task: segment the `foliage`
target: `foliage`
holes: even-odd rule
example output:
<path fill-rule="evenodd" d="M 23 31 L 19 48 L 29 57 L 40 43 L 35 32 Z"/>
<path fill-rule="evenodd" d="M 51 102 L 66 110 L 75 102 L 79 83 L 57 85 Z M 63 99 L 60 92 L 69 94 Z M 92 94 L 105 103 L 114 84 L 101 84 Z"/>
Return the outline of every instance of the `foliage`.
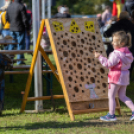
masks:
<path fill-rule="evenodd" d="M 56 5 L 54 6 L 52 6 L 52 14 L 58 13 L 57 12 L 57 7 L 60 5 L 65 5 L 69 7 L 71 15 L 72 14 L 94 14 L 101 13 L 103 11 L 102 6 L 102 4 L 109 5 L 112 7 L 112 2 L 111 2 L 108 0 L 83 0 L 85 1 L 81 0 L 70 0 L 72 1 L 68 0 L 56 0 Z M 31 9 L 32 5 L 32 0 L 22 0 L 26 3 L 27 3 L 28 6 L 31 10 L 32 8 Z M 97 7 L 99 8 L 96 8 Z"/>
<path fill-rule="evenodd" d="M 101 12 L 102 12 L 102 4 L 109 5 L 112 7 L 112 3 L 108 0 L 83 0 L 85 1 L 81 0 L 71 0 L 71 2 L 68 0 L 57 0 L 56 2 L 56 6 L 54 7 L 52 7 L 52 14 L 56 13 L 57 12 L 56 7 L 58 7 L 60 5 L 67 5 L 70 9 L 70 13 L 73 14 L 95 14 Z M 98 6 L 98 9 L 96 9 L 96 6 Z"/>

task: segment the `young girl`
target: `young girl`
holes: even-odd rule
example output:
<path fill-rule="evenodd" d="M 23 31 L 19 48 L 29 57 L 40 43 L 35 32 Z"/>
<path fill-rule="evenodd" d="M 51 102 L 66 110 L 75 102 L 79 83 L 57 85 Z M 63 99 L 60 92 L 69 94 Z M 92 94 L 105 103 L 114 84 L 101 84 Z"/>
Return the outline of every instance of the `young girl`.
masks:
<path fill-rule="evenodd" d="M 132 111 L 132 115 L 130 119 L 130 121 L 134 120 L 134 105 L 130 99 L 126 96 L 126 89 L 127 85 L 129 85 L 129 69 L 133 60 L 133 58 L 132 54 L 129 50 L 128 48 L 131 46 L 131 35 L 128 33 L 127 35 L 124 31 L 120 31 L 113 34 L 113 41 L 112 43 L 114 50 L 110 55 L 108 59 L 102 56 L 100 53 L 96 52 L 95 53 L 95 58 L 98 58 L 101 64 L 106 67 L 109 68 L 108 80 L 109 86 L 108 94 L 109 100 L 109 112 L 107 115 L 100 117 L 100 120 L 107 121 L 115 121 L 117 120 L 115 116 L 115 108 L 116 106 L 115 97 L 118 92 L 119 99 L 127 105 Z"/>

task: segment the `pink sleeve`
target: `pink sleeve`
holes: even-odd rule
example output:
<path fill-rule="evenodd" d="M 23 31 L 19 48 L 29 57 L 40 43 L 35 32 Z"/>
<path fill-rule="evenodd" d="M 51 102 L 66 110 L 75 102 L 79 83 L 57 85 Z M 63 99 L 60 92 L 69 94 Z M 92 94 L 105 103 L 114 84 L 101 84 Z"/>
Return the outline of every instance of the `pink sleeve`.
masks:
<path fill-rule="evenodd" d="M 98 59 L 99 59 L 99 60 L 102 65 L 103 66 L 109 68 L 111 68 L 118 64 L 120 61 L 120 60 L 116 54 L 115 53 L 111 53 L 110 57 L 109 58 L 108 60 L 107 58 L 102 56 L 101 54 Z"/>

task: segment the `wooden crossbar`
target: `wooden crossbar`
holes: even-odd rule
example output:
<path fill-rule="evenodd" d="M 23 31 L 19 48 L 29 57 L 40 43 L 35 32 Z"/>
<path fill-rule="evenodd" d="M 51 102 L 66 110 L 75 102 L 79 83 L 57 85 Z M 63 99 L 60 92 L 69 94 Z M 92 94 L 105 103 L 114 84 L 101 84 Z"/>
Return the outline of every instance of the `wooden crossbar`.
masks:
<path fill-rule="evenodd" d="M 85 114 L 95 112 L 108 111 L 110 109 L 108 108 L 101 108 L 97 109 L 92 109 L 78 110 L 73 110 L 73 114 L 77 115 L 78 114 Z M 116 107 L 116 110 L 119 110 L 120 108 L 121 107 Z"/>
<path fill-rule="evenodd" d="M 27 70 L 23 70 L 25 71 L 5 71 L 5 74 L 28 74 L 30 72 Z M 42 73 L 52 73 L 52 71 L 50 70 L 42 70 Z"/>
<path fill-rule="evenodd" d="M 48 96 L 34 97 L 28 97 L 27 100 L 28 101 L 43 100 L 50 100 L 53 96 L 53 99 L 60 99 L 64 98 L 64 95 L 54 95 L 52 96 Z"/>
<path fill-rule="evenodd" d="M 13 54 L 11 55 L 20 54 L 29 53 L 33 53 L 33 50 L 3 50 L 1 51 L 0 52 L 2 54 Z M 49 50 L 45 51 L 45 53 L 50 54 L 52 54 L 52 50 Z"/>
<path fill-rule="evenodd" d="M 17 66 L 13 66 L 13 69 L 30 69 L 31 65 L 19 65 Z M 43 68 L 45 68 L 45 65 L 43 65 Z"/>

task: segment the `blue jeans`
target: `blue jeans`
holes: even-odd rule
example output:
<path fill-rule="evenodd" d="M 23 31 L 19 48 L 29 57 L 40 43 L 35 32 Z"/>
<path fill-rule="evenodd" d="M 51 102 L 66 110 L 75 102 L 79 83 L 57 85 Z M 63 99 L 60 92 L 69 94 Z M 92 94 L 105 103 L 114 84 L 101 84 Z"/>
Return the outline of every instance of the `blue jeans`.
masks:
<path fill-rule="evenodd" d="M 10 36 L 11 35 L 13 39 L 16 39 L 18 43 L 17 46 L 17 50 L 24 50 L 25 48 L 25 31 L 21 32 L 10 32 Z M 17 57 L 17 59 L 24 59 L 24 54 L 18 54 Z M 9 50 L 14 50 L 14 46 L 16 45 L 9 45 L 8 51 Z M 18 61 L 17 63 L 18 65 L 21 64 L 22 61 Z M 13 42 L 15 42 L 14 40 Z"/>
<path fill-rule="evenodd" d="M 3 37 L 10 36 L 10 30 L 7 30 L 3 29 L 1 33 Z M 8 45 L 4 47 L 4 50 L 8 50 L 8 46 L 10 45 Z"/>
<path fill-rule="evenodd" d="M 25 32 L 25 40 L 26 46 L 26 50 L 29 50 L 30 48 L 30 35 L 27 34 L 27 32 Z"/>

